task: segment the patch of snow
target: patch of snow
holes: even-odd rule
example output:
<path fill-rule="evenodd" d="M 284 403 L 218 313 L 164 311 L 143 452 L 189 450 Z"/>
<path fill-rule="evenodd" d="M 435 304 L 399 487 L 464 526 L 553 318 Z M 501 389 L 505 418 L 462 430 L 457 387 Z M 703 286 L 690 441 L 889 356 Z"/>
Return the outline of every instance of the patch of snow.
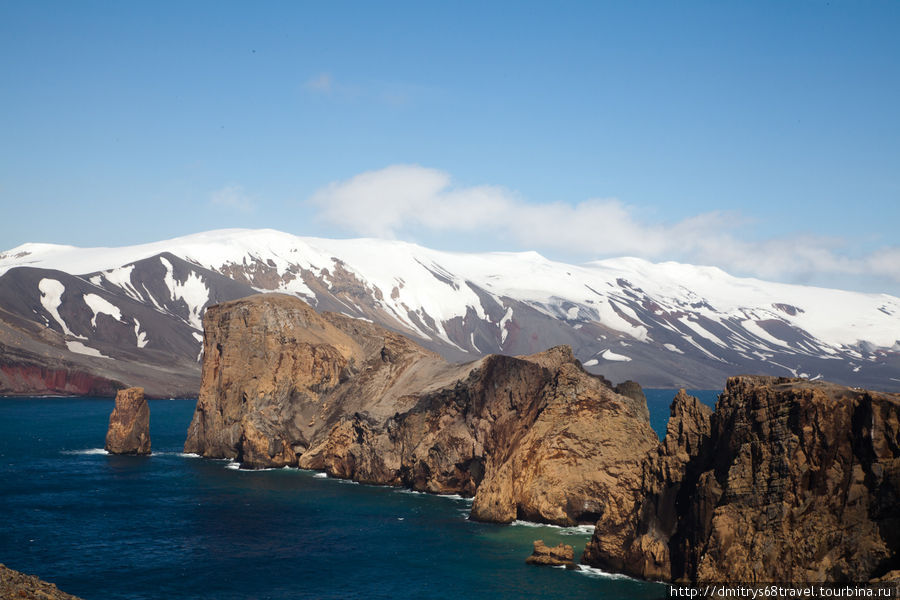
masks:
<path fill-rule="evenodd" d="M 790 349 L 789 344 L 771 335 L 753 319 L 749 319 L 741 322 L 742 327 L 752 334 L 775 346 Z"/>
<path fill-rule="evenodd" d="M 100 296 L 88 293 L 83 295 L 83 300 L 92 311 L 93 315 L 91 321 L 92 327 L 96 328 L 96 319 L 100 313 L 108 314 L 117 320 L 122 321 L 121 312 L 119 308 Z"/>
<path fill-rule="evenodd" d="M 727 346 L 722 340 L 704 328 L 697 322 L 690 320 L 687 316 L 678 318 L 678 321 L 685 325 L 698 335 L 723 348 Z"/>
<path fill-rule="evenodd" d="M 624 355 L 618 354 L 609 349 L 607 349 L 600 353 L 600 355 L 604 360 L 611 361 L 618 361 L 627 362 L 633 360 L 629 357 Z"/>
<path fill-rule="evenodd" d="M 586 362 L 582 364 L 585 366 L 594 366 L 600 363 L 597 359 L 591 359 Z"/>
<path fill-rule="evenodd" d="M 137 318 L 134 318 L 134 329 L 136 340 L 136 344 L 138 348 L 144 348 L 148 344 L 148 340 L 146 332 L 140 332 L 140 324 Z"/>
<path fill-rule="evenodd" d="M 94 348 L 89 347 L 78 341 L 66 341 L 67 347 L 71 352 L 95 357 L 111 358 L 105 355 L 104 355 Z"/>
<path fill-rule="evenodd" d="M 38 284 L 38 288 L 41 293 L 41 301 L 42 305 L 62 328 L 64 334 L 81 339 L 87 339 L 83 336 L 80 336 L 73 333 L 61 317 L 58 311 L 61 304 L 61 297 L 65 290 L 65 286 L 59 281 L 54 279 L 44 278 Z"/>
<path fill-rule="evenodd" d="M 667 350 L 681 354 L 683 354 L 683 350 L 682 352 L 678 347 L 673 344 L 669 343 L 667 343 L 663 345 Z"/>
<path fill-rule="evenodd" d="M 769 363 L 780 367 L 785 369 L 791 373 L 793 377 L 798 377 L 797 370 L 792 368 L 770 360 Z"/>
<path fill-rule="evenodd" d="M 137 300 L 142 300 L 141 296 L 134 287 L 131 282 L 131 275 L 134 269 L 134 265 L 133 264 L 109 270 L 103 273 L 103 277 L 110 283 L 125 291 L 127 295 Z"/>
<path fill-rule="evenodd" d="M 205 306 L 209 300 L 209 291 L 201 277 L 192 271 L 184 282 L 178 282 L 174 277 L 174 269 L 171 263 L 164 257 L 160 257 L 160 261 L 166 269 L 165 282 L 170 292 L 170 296 L 172 300 L 182 299 L 187 304 L 189 313 L 188 322 L 197 329 L 202 329 L 202 314 Z"/>
<path fill-rule="evenodd" d="M 507 325 L 511 320 L 513 315 L 513 311 L 512 307 L 507 307 L 505 314 L 501 318 L 498 324 L 500 330 L 501 336 L 501 344 L 503 344 L 508 334 Z"/>
<path fill-rule="evenodd" d="M 696 348 L 705 354 L 709 357 L 720 362 L 726 362 L 724 361 L 707 350 L 701 345 L 693 339 L 692 335 L 682 335 L 682 338 Z"/>

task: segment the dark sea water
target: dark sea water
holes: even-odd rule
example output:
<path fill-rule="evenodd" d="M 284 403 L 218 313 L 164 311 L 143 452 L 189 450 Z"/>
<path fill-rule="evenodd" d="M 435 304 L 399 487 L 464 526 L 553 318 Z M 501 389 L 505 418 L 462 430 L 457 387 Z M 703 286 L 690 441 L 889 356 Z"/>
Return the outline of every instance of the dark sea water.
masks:
<path fill-rule="evenodd" d="M 145 599 L 377 599 L 660 598 L 665 587 L 596 571 L 576 572 L 525 565 L 534 539 L 572 544 L 578 556 L 590 535 L 586 528 L 483 524 L 466 520 L 469 501 L 338 481 L 300 470 L 239 471 L 231 463 L 186 456 L 180 452 L 195 404 L 193 400 L 150 400 L 153 453 L 150 457 L 109 456 L 102 451 L 112 399 L 0 399 L 0 561 L 11 568 L 37 575 L 86 600 Z M 663 432 L 674 390 L 646 390 L 654 429 Z"/>

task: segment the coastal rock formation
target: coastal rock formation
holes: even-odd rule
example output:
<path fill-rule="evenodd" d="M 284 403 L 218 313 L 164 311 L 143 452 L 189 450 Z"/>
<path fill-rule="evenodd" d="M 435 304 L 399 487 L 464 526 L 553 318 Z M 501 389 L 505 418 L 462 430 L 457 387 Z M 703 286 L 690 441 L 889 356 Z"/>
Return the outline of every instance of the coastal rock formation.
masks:
<path fill-rule="evenodd" d="M 44 581 L 35 576 L 25 574 L 6 567 L 0 563 L 0 598 L 5 599 L 40 600 L 80 600 L 79 598 L 59 590 L 55 584 Z"/>
<path fill-rule="evenodd" d="M 550 547 L 544 544 L 543 540 L 535 540 L 533 543 L 533 553 L 526 560 L 527 564 L 546 566 L 565 566 L 568 568 L 578 568 L 574 563 L 574 551 L 572 545 L 565 545 L 561 543 L 554 547 Z"/>
<path fill-rule="evenodd" d="M 204 320 L 204 358 L 201 392 L 184 451 L 238 460 L 244 468 L 287 466 L 326 470 L 332 476 L 426 491 L 474 496 L 472 518 L 505 523 L 518 518 L 568 525 L 605 519 L 617 523 L 638 500 L 644 457 L 657 445 L 644 400 L 631 386 L 629 395 L 617 394 L 604 379 L 586 373 L 566 346 L 525 357 L 492 355 L 466 365 L 452 365 L 406 338 L 365 321 L 331 313 L 319 314 L 295 297 L 268 294 L 210 307 Z"/>
<path fill-rule="evenodd" d="M 680 393 L 674 403 L 666 439 L 644 465 L 643 500 L 623 533 L 604 531 L 600 523 L 584 554 L 583 562 L 615 569 L 644 578 L 703 582 L 726 581 L 764 582 L 769 581 L 832 582 L 869 581 L 900 567 L 900 396 L 867 391 L 800 379 L 743 376 L 730 378 L 713 415 L 707 415 L 704 408 Z"/>
<path fill-rule="evenodd" d="M 149 407 L 142 388 L 135 387 L 117 391 L 115 402 L 115 406 L 110 416 L 109 425 L 106 440 L 105 449 L 112 454 L 132 454 L 145 455 L 151 453 L 151 443 L 149 429 Z"/>

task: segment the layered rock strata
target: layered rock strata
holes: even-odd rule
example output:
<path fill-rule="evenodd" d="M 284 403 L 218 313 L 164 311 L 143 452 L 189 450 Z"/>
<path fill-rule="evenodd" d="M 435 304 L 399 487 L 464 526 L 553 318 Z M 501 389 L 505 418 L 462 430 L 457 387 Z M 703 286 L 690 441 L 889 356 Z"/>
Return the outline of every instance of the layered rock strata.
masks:
<path fill-rule="evenodd" d="M 879 578 L 900 566 L 900 396 L 798 379 L 747 376 L 730 378 L 713 414 L 682 391 L 674 401 L 666 438 L 645 462 L 639 501 L 625 527 L 609 529 L 600 522 L 583 555 L 584 562 L 650 579 L 701 582 L 732 581 L 759 582 L 859 582 Z"/>
<path fill-rule="evenodd" d="M 108 429 L 106 437 L 105 449 L 112 454 L 127 454 L 146 455 L 151 453 L 151 444 L 149 428 L 149 407 L 142 388 L 136 387 L 117 391 L 115 406 L 110 416 Z"/>
<path fill-rule="evenodd" d="M 246 468 L 289 466 L 325 470 L 332 476 L 433 492 L 474 496 L 472 517 L 497 522 L 525 519 L 568 525 L 599 520 L 613 524 L 623 522 L 639 496 L 644 458 L 657 444 L 642 395 L 629 384 L 627 396 L 616 393 L 607 381 L 584 371 L 567 346 L 526 357 L 492 355 L 465 365 L 452 365 L 404 337 L 367 322 L 332 313 L 319 314 L 297 298 L 269 293 L 208 308 L 204 321 L 204 356 L 201 391 L 184 450 L 210 457 L 233 458 Z"/>

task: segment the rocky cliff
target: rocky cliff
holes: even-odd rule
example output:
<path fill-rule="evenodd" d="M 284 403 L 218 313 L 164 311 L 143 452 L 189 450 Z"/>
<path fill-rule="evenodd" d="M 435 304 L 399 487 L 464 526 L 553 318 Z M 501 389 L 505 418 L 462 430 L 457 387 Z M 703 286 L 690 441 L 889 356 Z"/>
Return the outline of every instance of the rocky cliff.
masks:
<path fill-rule="evenodd" d="M 900 566 L 900 397 L 807 380 L 766 377 L 730 377 L 714 414 L 682 392 L 675 399 L 665 441 L 645 461 L 638 505 L 622 528 L 610 529 L 600 523 L 582 558 L 585 562 L 652 579 L 706 582 L 741 581 L 849 582 L 875 579 Z"/>
<path fill-rule="evenodd" d="M 142 388 L 137 387 L 120 390 L 116 393 L 115 406 L 110 416 L 108 430 L 106 438 L 105 449 L 112 454 L 151 454 L 151 444 L 149 428 L 149 407 Z"/>
<path fill-rule="evenodd" d="M 208 308 L 204 321 L 204 357 L 201 392 L 184 451 L 236 459 L 245 467 L 294 466 L 325 470 L 333 476 L 428 491 L 474 496 L 472 517 L 504 523 L 520 518 L 563 524 L 604 520 L 618 523 L 638 500 L 644 458 L 657 444 L 642 395 L 627 385 L 628 395 L 617 394 L 606 380 L 586 373 L 567 346 L 525 357 L 490 356 L 466 365 L 453 365 L 403 337 L 365 321 L 331 313 L 318 314 L 297 298 L 269 293 Z"/>

